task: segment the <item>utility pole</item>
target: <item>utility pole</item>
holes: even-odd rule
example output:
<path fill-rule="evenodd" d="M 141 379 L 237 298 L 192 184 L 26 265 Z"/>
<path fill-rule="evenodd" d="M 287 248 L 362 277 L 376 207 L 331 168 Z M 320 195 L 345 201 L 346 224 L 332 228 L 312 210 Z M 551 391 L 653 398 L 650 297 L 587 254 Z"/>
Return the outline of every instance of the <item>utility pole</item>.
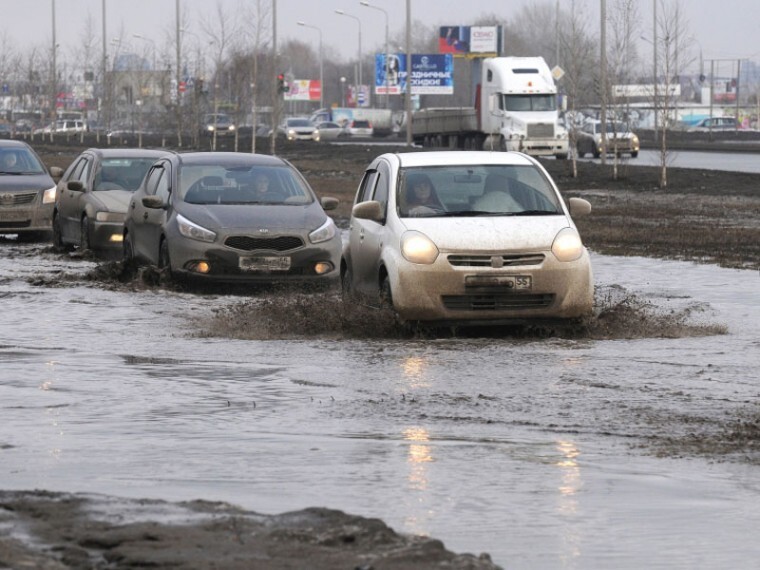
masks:
<path fill-rule="evenodd" d="M 406 0 L 406 36 L 405 40 L 406 46 L 406 88 L 405 103 L 406 125 L 406 146 L 412 146 L 412 106 L 411 102 L 412 80 L 412 66 L 411 43 L 411 0 Z"/>
<path fill-rule="evenodd" d="M 601 145 L 602 143 L 601 162 L 602 166 L 606 164 L 607 144 L 607 69 L 606 46 L 606 0 L 601 0 L 600 42 L 601 90 L 601 126 Z"/>
<path fill-rule="evenodd" d="M 181 108 L 181 93 L 180 89 L 181 73 L 181 41 L 180 18 L 180 0 L 175 0 L 176 26 L 176 68 L 175 73 L 176 85 L 175 89 L 176 99 L 176 110 L 177 132 L 178 147 L 182 148 L 182 131 Z"/>
<path fill-rule="evenodd" d="M 279 72 L 278 67 L 277 40 L 277 33 L 276 14 L 277 0 L 272 0 L 272 40 L 273 52 L 272 59 L 273 63 L 272 88 L 272 130 L 270 144 L 270 153 L 274 156 L 276 152 L 276 143 L 277 131 L 279 124 L 280 102 L 280 96 L 277 77 Z"/>

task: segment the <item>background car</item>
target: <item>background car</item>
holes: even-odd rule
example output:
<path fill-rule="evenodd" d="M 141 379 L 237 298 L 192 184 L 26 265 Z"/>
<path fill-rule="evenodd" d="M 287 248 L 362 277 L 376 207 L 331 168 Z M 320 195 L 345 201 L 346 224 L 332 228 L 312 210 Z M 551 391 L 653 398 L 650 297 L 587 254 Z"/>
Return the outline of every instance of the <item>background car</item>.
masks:
<path fill-rule="evenodd" d="M 570 198 L 568 208 L 547 172 L 536 160 L 521 153 L 454 151 L 444 152 L 383 154 L 370 163 L 357 190 L 341 264 L 341 275 L 344 292 L 389 304 L 402 321 L 441 325 L 503 324 L 578 319 L 590 315 L 593 305 L 593 280 L 589 257 L 572 218 L 590 212 L 590 203 L 580 198 Z M 420 181 L 431 187 L 424 194 L 419 191 Z"/>
<path fill-rule="evenodd" d="M 39 239 L 49 236 L 50 232 L 56 189 L 56 180 L 62 175 L 62 169 L 52 166 L 49 171 L 30 145 L 25 142 L 13 140 L 0 140 L 0 234 L 16 234 L 22 239 Z"/>
<path fill-rule="evenodd" d="M 372 137 L 374 133 L 374 130 L 370 121 L 366 120 L 352 119 L 354 120 L 349 121 L 346 127 L 346 130 L 349 136 L 354 137 Z"/>
<path fill-rule="evenodd" d="M 316 124 L 316 127 L 319 132 L 319 139 L 322 141 L 331 140 L 335 140 L 339 138 L 343 138 L 348 136 L 347 130 L 337 123 L 329 121 L 324 121 Z"/>
<path fill-rule="evenodd" d="M 64 133 L 78 133 L 87 131 L 87 126 L 85 122 L 81 120 L 64 119 L 60 119 L 51 123 L 44 127 L 35 130 L 33 134 Z"/>
<path fill-rule="evenodd" d="M 734 131 L 739 129 L 740 127 L 735 117 L 710 117 L 699 120 L 694 126 L 688 128 L 688 132 L 699 132 L 722 131 Z"/>
<path fill-rule="evenodd" d="M 82 152 L 69 166 L 58 183 L 52 222 L 53 240 L 55 246 L 61 248 L 76 246 L 81 249 L 105 253 L 110 252 L 120 255 L 122 251 L 123 226 L 129 200 L 152 164 L 170 152 L 160 150 L 115 148 L 103 149 L 92 148 Z"/>
<path fill-rule="evenodd" d="M 337 207 L 337 199 L 325 197 L 319 201 L 303 176 L 288 162 L 277 157 L 245 153 L 200 152 L 177 154 L 162 159 L 152 167 L 141 186 L 131 199 L 124 231 L 124 257 L 127 262 L 149 263 L 165 269 L 174 277 L 224 282 L 281 281 L 309 281 L 328 284 L 337 281 L 341 247 L 341 236 L 334 222 L 324 211 Z"/>
<path fill-rule="evenodd" d="M 320 141 L 320 134 L 315 125 L 308 118 L 302 117 L 292 117 L 286 119 L 278 128 L 278 136 L 283 136 L 290 140 L 307 140 Z"/>
<path fill-rule="evenodd" d="M 203 119 L 203 125 L 201 131 L 202 135 L 211 136 L 216 132 L 216 136 L 231 136 L 235 134 L 236 127 L 229 116 L 223 113 L 212 113 L 210 114 L 206 114 Z"/>
<path fill-rule="evenodd" d="M 605 130 L 600 120 L 587 120 L 581 129 L 575 129 L 576 148 L 578 157 L 583 157 L 588 153 L 599 159 L 602 152 L 602 137 L 606 138 L 606 153 L 619 155 L 628 154 L 633 158 L 637 158 L 640 148 L 639 137 L 629 130 L 625 123 L 618 121 L 607 121 Z"/>

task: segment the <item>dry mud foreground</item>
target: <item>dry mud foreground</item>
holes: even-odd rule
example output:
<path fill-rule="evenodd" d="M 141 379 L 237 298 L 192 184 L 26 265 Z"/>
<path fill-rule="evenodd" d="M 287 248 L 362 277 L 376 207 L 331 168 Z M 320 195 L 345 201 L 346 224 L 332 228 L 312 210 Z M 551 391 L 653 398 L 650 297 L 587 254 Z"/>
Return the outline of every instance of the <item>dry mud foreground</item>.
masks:
<path fill-rule="evenodd" d="M 378 520 L 352 516 L 338 511 L 318 508 L 273 516 L 244 512 L 231 505 L 198 501 L 178 504 L 155 501 L 133 501 L 100 496 L 57 494 L 42 491 L 0 492 L 0 568 L 70 569 L 101 568 L 313 568 L 417 569 L 434 568 L 495 568 L 487 555 L 455 555 L 434 539 L 399 535 Z M 760 264 L 760 190 L 756 175 L 735 174 L 670 169 L 670 188 L 658 190 L 656 169 L 637 166 L 633 160 L 621 166 L 619 179 L 613 181 L 610 167 L 579 163 L 580 177 L 570 177 L 570 162 L 549 160 L 544 163 L 565 195 L 584 196 L 593 203 L 592 215 L 577 222 L 588 246 L 596 252 L 693 260 L 726 266 L 757 269 Z M 364 147 L 336 147 L 304 144 L 283 147 L 282 154 L 300 168 L 320 195 L 334 195 L 342 201 L 335 218 L 344 225 L 362 171 L 371 158 L 387 149 Z M 733 445 L 741 449 L 758 448 L 760 437 L 759 422 L 750 420 L 729 425 L 720 440 L 672 441 L 672 450 L 663 450 L 664 455 L 687 454 Z M 48 164 L 67 166 L 80 149 L 56 148 L 41 152 Z"/>

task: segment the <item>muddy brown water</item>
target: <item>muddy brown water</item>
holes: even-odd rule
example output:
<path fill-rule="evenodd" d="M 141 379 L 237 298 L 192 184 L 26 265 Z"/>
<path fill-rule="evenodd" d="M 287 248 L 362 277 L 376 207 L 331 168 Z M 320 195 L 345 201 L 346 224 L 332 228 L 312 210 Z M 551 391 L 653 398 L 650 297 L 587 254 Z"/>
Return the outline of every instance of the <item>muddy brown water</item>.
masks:
<path fill-rule="evenodd" d="M 224 500 L 261 513 L 280 513 L 319 505 L 382 519 L 398 532 L 431 535 L 456 552 L 487 552 L 504 568 L 749 568 L 757 561 L 756 529 L 760 523 L 757 420 L 760 315 L 756 300 L 758 272 L 680 262 L 593 255 L 597 293 L 597 317 L 585 330 L 418 334 L 395 331 L 373 308 L 344 307 L 337 293 L 189 291 L 166 285 L 149 271 L 122 282 L 119 266 L 57 253 L 45 246 L 2 240 L 0 244 L 0 370 L 0 415 L 0 488 L 102 493 L 117 497 Z"/>

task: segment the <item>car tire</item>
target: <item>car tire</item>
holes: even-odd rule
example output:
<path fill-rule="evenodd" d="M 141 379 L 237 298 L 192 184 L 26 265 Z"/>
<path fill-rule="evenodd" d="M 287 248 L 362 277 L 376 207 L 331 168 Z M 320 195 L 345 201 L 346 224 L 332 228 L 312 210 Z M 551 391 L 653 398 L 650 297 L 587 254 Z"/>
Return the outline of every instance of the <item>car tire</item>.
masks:
<path fill-rule="evenodd" d="M 599 158 L 601 157 L 601 153 L 595 150 L 592 154 L 593 154 L 593 157 L 598 159 Z"/>
<path fill-rule="evenodd" d="M 161 271 L 165 270 L 170 277 L 172 276 L 171 260 L 169 250 L 168 241 L 164 238 L 161 242 L 159 252 L 158 266 Z"/>
<path fill-rule="evenodd" d="M 576 148 L 577 148 L 577 156 L 578 158 L 582 158 L 585 156 L 586 152 L 585 152 L 580 144 L 578 144 Z"/>
<path fill-rule="evenodd" d="M 60 226 L 60 222 L 59 215 L 55 212 L 53 219 L 52 226 L 53 240 L 53 244 L 56 249 L 61 250 L 65 249 L 65 247 L 62 236 L 62 231 Z"/>
<path fill-rule="evenodd" d="M 383 309 L 393 310 L 393 302 L 392 291 L 389 278 L 386 276 L 383 280 L 380 286 L 379 297 L 379 306 Z"/>
<path fill-rule="evenodd" d="M 132 242 L 129 234 L 125 234 L 123 240 L 123 262 L 126 264 L 136 264 L 136 259 Z"/>
<path fill-rule="evenodd" d="M 341 292 L 344 299 L 350 299 L 354 297 L 353 290 L 353 275 L 351 269 L 347 266 L 346 270 L 341 273 Z"/>
<path fill-rule="evenodd" d="M 638 151 L 635 151 L 631 153 L 631 157 L 634 158 L 636 158 L 638 155 L 639 154 Z"/>
<path fill-rule="evenodd" d="M 88 216 L 84 215 L 82 219 L 80 225 L 80 249 L 84 251 L 85 250 L 91 250 L 90 235 L 90 225 Z"/>

